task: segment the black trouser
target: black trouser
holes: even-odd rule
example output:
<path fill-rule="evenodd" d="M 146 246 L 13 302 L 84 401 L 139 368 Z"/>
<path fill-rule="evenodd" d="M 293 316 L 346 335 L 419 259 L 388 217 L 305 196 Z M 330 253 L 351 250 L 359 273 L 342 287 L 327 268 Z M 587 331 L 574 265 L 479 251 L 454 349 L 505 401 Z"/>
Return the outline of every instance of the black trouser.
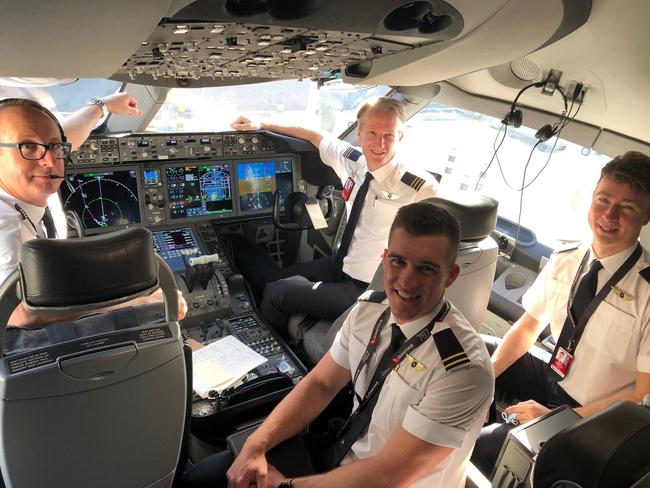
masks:
<path fill-rule="evenodd" d="M 266 320 L 278 329 L 284 330 L 291 315 L 300 314 L 321 318 L 333 321 L 351 306 L 366 288 L 367 284 L 350 278 L 343 274 L 329 257 L 310 262 L 297 264 L 263 276 L 265 284 L 261 307 L 261 311 Z"/>
<path fill-rule="evenodd" d="M 558 385 L 555 377 L 550 373 L 550 369 L 545 361 L 535 355 L 532 351 L 525 354 L 514 363 L 497 378 L 495 384 L 495 397 L 505 395 L 518 401 L 525 401 L 531 399 L 549 408 L 555 408 L 565 404 L 571 407 L 581 406 Z M 476 443 L 471 460 L 485 475 L 489 476 L 497 460 L 501 448 L 509 431 L 513 426 L 503 423 L 497 423 L 503 419 L 490 419 L 497 422 L 483 428 Z M 491 356 L 501 340 L 490 336 L 482 336 Z"/>
<path fill-rule="evenodd" d="M 310 475 L 323 471 L 319 465 L 313 462 L 314 455 L 310 453 L 301 436 L 296 436 L 275 447 L 267 455 L 268 462 L 274 466 L 284 475 L 290 478 Z M 226 474 L 234 460 L 232 453 L 227 450 L 207 457 L 185 472 L 174 486 L 180 488 L 227 488 L 227 481 Z"/>
<path fill-rule="evenodd" d="M 367 287 L 367 283 L 355 280 L 344 274 L 338 265 L 334 263 L 331 256 L 304 263 L 300 263 L 280 269 L 261 246 L 249 242 L 238 236 L 231 239 L 236 250 L 236 265 L 250 284 L 265 319 L 279 330 L 285 330 L 290 315 L 301 314 L 333 321 L 350 307 Z"/>

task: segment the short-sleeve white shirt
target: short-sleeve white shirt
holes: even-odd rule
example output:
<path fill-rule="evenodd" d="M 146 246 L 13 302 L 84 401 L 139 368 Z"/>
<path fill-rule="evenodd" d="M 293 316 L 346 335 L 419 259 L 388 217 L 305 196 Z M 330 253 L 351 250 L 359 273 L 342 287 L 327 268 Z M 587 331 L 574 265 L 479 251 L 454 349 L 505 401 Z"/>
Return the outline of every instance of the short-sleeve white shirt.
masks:
<path fill-rule="evenodd" d="M 0 188 L 0 284 L 4 282 L 7 278 L 16 268 L 20 259 L 20 248 L 22 243 L 37 237 L 45 237 L 42 228 L 38 224 L 44 215 L 44 209 L 17 199 Z M 16 210 L 15 204 L 19 205 L 27 215 L 30 221 L 35 224 L 35 228 Z"/>
<path fill-rule="evenodd" d="M 354 279 L 370 282 L 380 261 L 380 256 L 386 246 L 390 227 L 399 208 L 404 205 L 422 200 L 436 195 L 437 182 L 429 173 L 408 168 L 397 156 L 380 168 L 371 172 L 373 176 L 349 250 L 343 262 L 343 271 Z M 332 137 L 323 137 L 319 148 L 321 160 L 333 169 L 344 185 L 349 177 L 355 182 L 350 198 L 345 204 L 349 215 L 355 197 L 364 180 L 367 171 L 366 157 L 362 155 L 356 160 L 349 158 L 352 150 L 361 151 L 348 143 Z M 401 181 L 406 171 L 424 180 L 424 184 L 415 184 L 416 189 Z"/>
<path fill-rule="evenodd" d="M 409 354 L 418 364 L 414 367 L 411 360 L 402 362 L 386 379 L 383 385 L 367 431 L 354 444 L 342 464 L 376 455 L 382 450 L 391 434 L 400 426 L 413 435 L 429 443 L 453 448 L 452 453 L 429 473 L 410 486 L 421 488 L 464 486 L 465 465 L 481 428 L 493 396 L 494 378 L 489 356 L 482 340 L 453 304 L 444 321 L 434 325 L 433 334 L 446 328 L 451 329 L 470 360 L 469 364 L 457 369 L 446 370 L 434 341 L 431 337 Z M 368 343 L 373 328 L 378 318 L 387 306 L 387 300 L 382 304 L 359 301 L 347 317 L 330 350 L 331 357 L 342 367 L 355 372 Z M 385 347 L 390 341 L 390 327 L 385 327 L 379 339 L 379 347 L 359 376 L 354 389 L 360 396 L 364 395 Z M 415 335 L 433 319 L 442 306 L 442 302 L 430 314 L 412 322 L 399 325 L 407 339 Z M 388 323 L 396 322 L 392 314 Z"/>
<path fill-rule="evenodd" d="M 599 401 L 611 396 L 631 393 L 635 386 L 636 371 L 650 373 L 650 285 L 640 272 L 650 266 L 650 257 L 645 249 L 637 263 L 604 298 L 588 322 L 576 349 L 573 361 L 565 378 L 559 383 L 566 392 L 582 405 Z M 573 250 L 556 253 L 546 265 L 531 288 L 524 296 L 522 302 L 526 312 L 541 322 L 550 324 L 553 337 L 558 339 L 567 315 L 567 305 L 572 283 L 585 253 L 591 250 L 581 247 Z M 602 287 L 633 252 L 634 246 L 615 255 L 600 260 L 603 266 L 598 276 L 598 290 Z M 593 253 L 583 271 L 583 276 L 593 258 Z"/>

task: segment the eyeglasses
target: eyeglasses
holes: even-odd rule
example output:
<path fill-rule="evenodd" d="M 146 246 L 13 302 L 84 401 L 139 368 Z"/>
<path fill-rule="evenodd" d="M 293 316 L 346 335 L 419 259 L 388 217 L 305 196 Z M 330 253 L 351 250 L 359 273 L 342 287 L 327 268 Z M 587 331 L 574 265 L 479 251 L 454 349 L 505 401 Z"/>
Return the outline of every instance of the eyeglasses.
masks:
<path fill-rule="evenodd" d="M 60 142 L 46 144 L 42 144 L 33 142 L 25 142 L 23 143 L 0 143 L 0 147 L 5 147 L 18 148 L 19 151 L 22 157 L 27 160 L 40 160 L 44 158 L 48 150 L 49 150 L 55 159 L 65 159 L 69 157 L 71 153 L 71 144 Z"/>

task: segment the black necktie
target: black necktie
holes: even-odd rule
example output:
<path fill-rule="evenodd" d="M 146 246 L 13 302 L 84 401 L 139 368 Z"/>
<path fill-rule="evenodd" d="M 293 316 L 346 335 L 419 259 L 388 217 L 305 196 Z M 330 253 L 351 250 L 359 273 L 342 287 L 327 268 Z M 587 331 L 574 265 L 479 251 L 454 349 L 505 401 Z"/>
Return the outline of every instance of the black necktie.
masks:
<path fill-rule="evenodd" d="M 596 294 L 598 278 L 598 273 L 603 267 L 599 260 L 594 260 L 591 264 L 589 269 L 582 279 L 578 287 L 571 305 L 571 310 L 575 323 L 577 324 L 585 310 Z"/>
<path fill-rule="evenodd" d="M 358 191 L 352 206 L 336 256 L 336 262 L 342 269 L 343 260 L 348 252 L 356 226 L 358 222 L 361 211 L 366 198 L 370 182 L 373 178 L 372 174 L 368 171 L 363 182 Z"/>
<path fill-rule="evenodd" d="M 362 406 L 348 419 L 336 441 L 330 449 L 330 453 L 325 453 L 325 462 L 331 468 L 337 466 L 345 456 L 359 436 L 365 431 L 370 422 L 374 408 L 379 398 L 381 389 L 378 389 L 369 401 Z M 394 323 L 391 326 L 391 340 L 388 347 L 383 354 L 377 366 L 376 370 L 380 370 L 386 362 L 391 362 L 393 357 L 404 341 L 405 337 L 399 326 Z"/>
<path fill-rule="evenodd" d="M 56 233 L 56 229 L 53 218 L 50 211 L 49 207 L 46 207 L 42 218 L 42 222 L 45 229 L 46 235 L 49 238 L 55 238 L 57 237 Z"/>

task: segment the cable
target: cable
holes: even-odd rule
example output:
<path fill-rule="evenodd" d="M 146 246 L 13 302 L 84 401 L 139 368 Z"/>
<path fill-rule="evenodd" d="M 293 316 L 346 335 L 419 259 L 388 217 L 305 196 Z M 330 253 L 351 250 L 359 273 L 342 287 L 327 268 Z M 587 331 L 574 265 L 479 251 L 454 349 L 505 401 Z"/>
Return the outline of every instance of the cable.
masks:
<path fill-rule="evenodd" d="M 529 156 L 524 168 L 522 179 L 522 189 L 518 191 L 520 194 L 518 216 L 516 225 L 517 227 L 517 231 L 515 235 L 515 240 L 513 248 L 511 252 L 510 256 L 511 258 L 513 253 L 517 246 L 521 228 L 521 218 L 523 210 L 523 199 L 525 187 L 525 183 L 527 170 L 530 163 L 532 159 L 532 155 L 534 151 L 541 142 L 539 139 L 538 142 L 534 145 L 529 154 Z"/>
<path fill-rule="evenodd" d="M 503 143 L 505 139 L 507 133 L 508 127 L 506 124 L 501 124 L 493 142 L 493 146 L 494 150 L 492 157 L 489 162 L 486 168 L 480 173 L 475 186 L 474 191 L 477 191 L 480 181 L 484 178 L 492 164 L 495 158 L 497 158 L 498 151 Z M 503 135 L 500 142 L 496 146 L 496 142 L 500 133 L 503 128 Z"/>

